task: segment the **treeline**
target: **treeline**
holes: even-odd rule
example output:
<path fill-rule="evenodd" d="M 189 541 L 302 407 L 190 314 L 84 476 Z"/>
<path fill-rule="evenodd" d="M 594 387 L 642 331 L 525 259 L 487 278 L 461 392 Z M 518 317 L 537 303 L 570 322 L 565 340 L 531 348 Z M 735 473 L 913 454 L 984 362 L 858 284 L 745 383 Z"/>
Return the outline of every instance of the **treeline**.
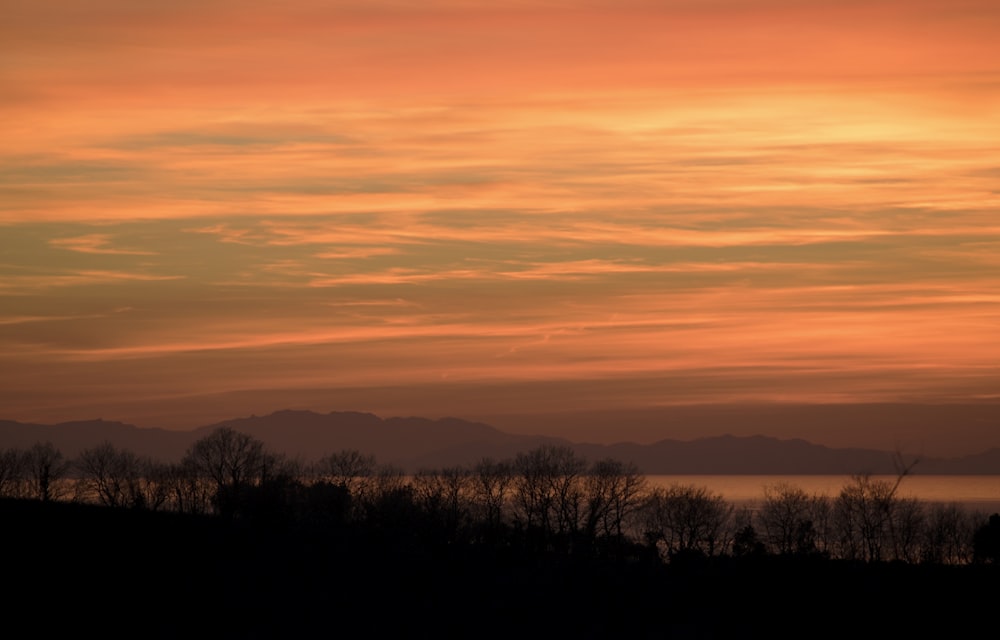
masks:
<path fill-rule="evenodd" d="M 83 451 L 71 461 L 50 443 L 0 452 L 0 497 L 85 503 L 117 508 L 216 516 L 255 527 L 322 533 L 352 529 L 366 536 L 465 548 L 516 548 L 591 557 L 646 558 L 669 563 L 683 557 L 795 556 L 872 562 L 897 561 L 913 564 L 954 565 L 1000 563 L 1000 515 L 969 510 L 957 504 L 932 504 L 898 495 L 905 468 L 893 482 L 857 474 L 835 496 L 811 495 L 790 483 L 767 486 L 759 503 L 739 508 L 706 488 L 694 485 L 652 486 L 635 465 L 612 459 L 587 461 L 568 447 L 543 446 L 503 460 L 484 459 L 473 465 L 423 470 L 411 475 L 361 452 L 345 449 L 308 462 L 268 451 L 262 442 L 230 428 L 220 428 L 193 444 L 179 463 L 162 463 L 104 443 Z"/>

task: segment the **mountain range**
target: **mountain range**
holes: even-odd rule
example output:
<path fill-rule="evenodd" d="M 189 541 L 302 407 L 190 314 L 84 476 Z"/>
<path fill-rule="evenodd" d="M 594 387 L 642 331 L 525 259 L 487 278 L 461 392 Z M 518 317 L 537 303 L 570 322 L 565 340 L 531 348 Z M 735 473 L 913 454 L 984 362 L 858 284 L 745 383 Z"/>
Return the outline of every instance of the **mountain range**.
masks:
<path fill-rule="evenodd" d="M 51 442 L 68 458 L 105 441 L 134 453 L 164 461 L 178 461 L 192 443 L 225 425 L 261 440 L 270 450 L 308 461 L 348 448 L 374 455 L 379 463 L 393 464 L 411 473 L 420 469 L 471 464 L 485 457 L 504 459 L 545 444 L 567 445 L 588 460 L 608 458 L 634 463 L 646 474 L 846 475 L 859 473 L 896 474 L 896 452 L 857 448 L 833 448 L 797 439 L 726 435 L 684 440 L 667 439 L 647 444 L 625 442 L 614 444 L 581 443 L 554 437 L 508 434 L 487 424 L 454 418 L 380 417 L 370 413 L 350 412 L 319 413 L 300 410 L 282 410 L 263 416 L 242 417 L 183 431 L 148 428 L 100 419 L 47 425 L 0 420 L 0 448 L 27 448 L 37 442 Z M 920 458 L 913 470 L 921 474 L 1000 474 L 1000 447 L 977 454 L 953 458 Z M 915 459 L 908 452 L 902 452 L 908 461 Z"/>

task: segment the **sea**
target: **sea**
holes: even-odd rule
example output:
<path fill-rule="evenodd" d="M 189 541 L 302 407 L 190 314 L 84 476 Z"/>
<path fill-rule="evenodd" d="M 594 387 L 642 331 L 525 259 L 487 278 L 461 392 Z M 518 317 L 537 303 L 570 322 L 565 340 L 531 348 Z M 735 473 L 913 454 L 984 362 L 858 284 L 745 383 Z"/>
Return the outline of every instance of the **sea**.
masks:
<path fill-rule="evenodd" d="M 720 495 L 727 501 L 738 506 L 751 506 L 763 500 L 765 487 L 777 485 L 783 483 L 799 488 L 809 495 L 823 495 L 833 498 L 852 481 L 851 476 L 843 475 L 646 475 L 650 487 L 668 487 L 672 485 L 692 485 L 705 488 L 714 495 Z M 906 475 L 901 481 L 897 495 L 930 503 L 958 504 L 969 510 L 981 511 L 987 514 L 1000 513 L 1000 475 L 914 475 Z M 872 476 L 872 479 L 895 482 L 897 476 Z"/>

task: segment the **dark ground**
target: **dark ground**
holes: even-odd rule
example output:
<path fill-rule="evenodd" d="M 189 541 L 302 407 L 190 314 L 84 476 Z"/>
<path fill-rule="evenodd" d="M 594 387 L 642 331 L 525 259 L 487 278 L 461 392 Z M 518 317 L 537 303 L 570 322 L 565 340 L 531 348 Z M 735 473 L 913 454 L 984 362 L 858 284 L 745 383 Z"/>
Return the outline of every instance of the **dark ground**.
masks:
<path fill-rule="evenodd" d="M 1000 605 L 1000 566 L 945 567 L 895 564 L 866 565 L 812 558 L 694 558 L 665 566 L 642 558 L 619 561 L 532 552 L 505 547 L 462 547 L 418 544 L 402 533 L 397 536 L 350 530 L 298 530 L 261 528 L 219 519 L 34 501 L 0 500 L 0 546 L 4 553 L 2 566 L 4 637 L 237 638 L 682 638 L 923 638 L 996 637 Z"/>

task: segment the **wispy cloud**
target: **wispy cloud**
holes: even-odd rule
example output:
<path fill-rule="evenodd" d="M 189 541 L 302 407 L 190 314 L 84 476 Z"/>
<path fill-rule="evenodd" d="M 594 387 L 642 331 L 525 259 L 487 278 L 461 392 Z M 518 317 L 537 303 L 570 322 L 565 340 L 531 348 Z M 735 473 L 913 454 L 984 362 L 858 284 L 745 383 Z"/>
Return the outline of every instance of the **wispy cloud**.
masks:
<path fill-rule="evenodd" d="M 999 150 L 1000 9 L 991 1 L 877 0 L 870 2 L 632 1 L 475 3 L 441 0 L 409 5 L 391 1 L 151 3 L 101 0 L 86 7 L 36 0 L 0 22 L 4 53 L 4 144 L 0 152 L 0 292 L 4 371 L 34 372 L 17 379 L 0 372 L 0 388 L 33 389 L 38 398 L 87 384 L 196 393 L 272 385 L 415 385 L 438 381 L 547 381 L 579 390 L 620 379 L 616 393 L 650 403 L 712 398 L 869 398 L 982 396 L 996 380 L 1000 235 Z"/>
<path fill-rule="evenodd" d="M 70 272 L 8 276 L 4 281 L 0 282 L 0 291 L 5 291 L 9 293 L 31 293 L 38 290 L 95 285 L 108 285 L 120 283 L 139 282 L 146 282 L 151 283 L 183 279 L 185 276 L 146 273 L 94 270 L 80 270 Z"/>
<path fill-rule="evenodd" d="M 111 246 L 112 238 L 109 234 L 90 234 L 82 236 L 53 238 L 49 240 L 49 244 L 58 248 L 84 253 L 111 255 L 155 255 L 156 252 L 145 250 L 119 248 Z"/>
<path fill-rule="evenodd" d="M 94 319 L 106 317 L 104 314 L 85 314 L 83 315 L 42 316 L 0 316 L 0 325 L 14 325 L 39 323 L 62 322 L 90 319 Z"/>
<path fill-rule="evenodd" d="M 395 255 L 401 253 L 401 249 L 392 247 L 357 247 L 349 249 L 329 251 L 325 251 L 314 254 L 314 257 L 326 260 L 353 260 L 370 258 L 374 257 Z"/>

